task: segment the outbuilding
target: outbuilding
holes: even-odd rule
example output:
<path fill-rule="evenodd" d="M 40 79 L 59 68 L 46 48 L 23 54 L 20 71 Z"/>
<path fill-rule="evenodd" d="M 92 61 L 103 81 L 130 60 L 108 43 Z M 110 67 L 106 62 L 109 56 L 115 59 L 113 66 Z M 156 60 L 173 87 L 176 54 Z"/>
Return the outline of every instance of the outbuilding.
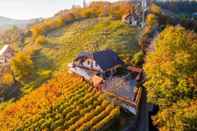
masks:
<path fill-rule="evenodd" d="M 13 51 L 9 45 L 4 45 L 2 49 L 0 51 L 0 64 L 4 64 L 8 63 L 11 58 L 14 54 L 14 52 Z"/>

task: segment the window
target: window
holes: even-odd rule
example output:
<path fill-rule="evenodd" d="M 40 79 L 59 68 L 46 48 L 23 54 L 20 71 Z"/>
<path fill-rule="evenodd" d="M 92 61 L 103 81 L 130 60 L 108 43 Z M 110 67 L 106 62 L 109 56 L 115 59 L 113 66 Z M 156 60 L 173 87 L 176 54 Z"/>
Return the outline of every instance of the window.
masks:
<path fill-rule="evenodd" d="M 89 66 L 91 62 L 88 60 L 87 59 L 87 63 Z"/>

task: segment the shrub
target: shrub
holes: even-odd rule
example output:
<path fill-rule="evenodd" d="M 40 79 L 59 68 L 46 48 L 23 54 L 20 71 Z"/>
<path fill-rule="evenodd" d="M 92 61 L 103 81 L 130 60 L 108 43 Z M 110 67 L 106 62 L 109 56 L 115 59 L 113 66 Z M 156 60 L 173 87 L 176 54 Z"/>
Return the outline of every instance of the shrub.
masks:
<path fill-rule="evenodd" d="M 141 64 L 142 64 L 144 57 L 144 53 L 141 51 L 138 52 L 133 56 L 132 63 L 137 66 Z"/>
<path fill-rule="evenodd" d="M 3 77 L 0 77 L 0 84 L 5 85 L 3 86 L 9 87 L 13 85 L 14 83 L 14 79 L 12 74 L 10 73 L 5 73 L 1 76 Z"/>

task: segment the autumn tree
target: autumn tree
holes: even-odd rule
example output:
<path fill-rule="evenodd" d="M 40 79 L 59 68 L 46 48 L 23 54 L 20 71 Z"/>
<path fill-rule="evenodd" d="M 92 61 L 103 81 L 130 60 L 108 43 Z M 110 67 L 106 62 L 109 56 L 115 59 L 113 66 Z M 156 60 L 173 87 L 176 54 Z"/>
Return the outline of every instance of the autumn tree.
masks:
<path fill-rule="evenodd" d="M 150 9 L 149 9 L 151 13 L 155 14 L 156 15 L 160 15 L 161 13 L 161 9 L 158 5 L 154 4 L 151 4 Z"/>
<path fill-rule="evenodd" d="M 128 2 L 123 2 L 123 3 L 119 5 L 119 10 L 122 15 L 127 14 L 128 12 L 132 12 L 130 13 L 134 12 L 135 8 L 134 4 L 132 4 Z"/>
<path fill-rule="evenodd" d="M 106 2 L 92 2 L 89 7 L 89 11 L 90 9 L 92 14 L 93 12 L 96 16 L 100 16 L 102 13 L 103 15 L 104 9 L 108 3 Z"/>
<path fill-rule="evenodd" d="M 34 71 L 34 67 L 33 62 L 30 55 L 29 55 L 25 53 L 21 52 L 17 54 L 16 55 L 12 60 L 11 63 L 11 68 L 17 80 L 24 82 L 25 81 L 31 78 L 32 76 Z"/>
<path fill-rule="evenodd" d="M 149 27 L 150 25 L 150 28 L 156 25 L 157 25 L 157 16 L 153 14 L 149 14 L 146 19 L 146 22 Z"/>
<path fill-rule="evenodd" d="M 80 14 L 84 17 L 91 18 L 92 17 L 96 17 L 96 13 L 95 13 L 90 9 L 84 9 L 82 13 Z"/>
<path fill-rule="evenodd" d="M 72 13 L 70 12 L 66 13 L 68 12 L 61 14 L 61 16 L 64 20 L 65 21 L 71 21 L 75 19 L 75 15 Z"/>
<path fill-rule="evenodd" d="M 196 100 L 197 94 L 197 64 L 196 66 L 197 60 L 197 34 L 188 31 L 182 27 L 178 26 L 174 27 L 171 26 L 166 28 L 155 40 L 155 51 L 148 54 L 144 68 L 146 75 L 147 80 L 145 86 L 147 90 L 148 96 L 148 101 L 155 104 L 159 105 L 161 109 L 160 111 L 161 113 L 164 109 L 167 110 L 172 105 L 177 103 L 180 101 Z M 177 118 L 173 112 L 170 117 L 173 117 L 172 121 L 170 119 L 162 122 L 158 119 L 157 123 L 162 123 L 163 128 L 170 131 L 174 129 L 176 125 L 170 125 L 173 127 L 168 127 L 168 122 L 172 122 Z M 186 123 L 183 120 L 182 124 Z M 190 119 L 194 120 L 193 118 Z M 179 125 L 182 126 L 184 125 Z"/>
<path fill-rule="evenodd" d="M 188 100 L 186 101 L 179 101 L 178 103 L 174 104 L 171 106 L 160 111 L 159 112 L 155 118 L 154 116 L 154 120 L 155 124 L 159 126 L 161 131 L 195 131 L 197 128 L 197 100 L 193 100 L 189 101 Z"/>
<path fill-rule="evenodd" d="M 55 17 L 50 18 L 43 20 L 42 21 L 38 23 L 33 25 L 30 30 L 32 34 L 32 36 L 34 40 L 40 35 L 42 35 L 50 31 L 61 27 L 67 22 L 73 21 L 73 20 L 82 18 L 87 17 L 85 18 L 98 17 L 109 16 L 113 16 L 113 18 L 121 19 L 121 17 L 129 12 L 133 12 L 134 10 L 134 5 L 129 2 L 121 2 L 113 3 L 113 4 L 109 2 L 101 2 L 96 1 L 98 2 L 92 2 L 88 7 L 84 8 L 76 7 L 78 8 L 73 8 L 70 10 L 68 10 L 62 11 L 56 14 Z"/>
<path fill-rule="evenodd" d="M 14 79 L 12 74 L 8 72 L 3 74 L 2 75 L 0 78 L 0 85 L 2 85 L 8 87 L 12 86 L 14 83 Z"/>
<path fill-rule="evenodd" d="M 32 37 L 35 38 L 42 33 L 42 29 L 41 24 L 37 24 L 33 26 L 32 27 L 30 30 L 32 34 Z"/>
<path fill-rule="evenodd" d="M 35 42 L 36 44 L 40 44 L 41 45 L 46 43 L 47 41 L 45 37 L 46 36 L 40 35 L 36 38 Z"/>

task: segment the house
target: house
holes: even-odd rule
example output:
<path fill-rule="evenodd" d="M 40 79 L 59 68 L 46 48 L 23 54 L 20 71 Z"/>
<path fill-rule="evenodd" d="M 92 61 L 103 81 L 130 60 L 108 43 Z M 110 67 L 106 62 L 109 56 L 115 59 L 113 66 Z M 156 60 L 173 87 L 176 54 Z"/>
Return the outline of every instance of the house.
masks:
<path fill-rule="evenodd" d="M 14 53 L 10 46 L 8 45 L 4 45 L 4 46 L 0 51 L 0 64 L 4 64 L 8 63 L 11 58 L 14 54 Z"/>
<path fill-rule="evenodd" d="M 139 23 L 139 18 L 138 17 L 135 13 L 131 14 L 133 13 L 129 13 L 125 15 L 124 14 L 122 18 L 122 22 L 126 23 L 127 24 L 134 25 L 132 26 L 137 26 Z"/>
<path fill-rule="evenodd" d="M 111 50 L 102 50 L 104 51 L 92 52 L 81 52 L 74 60 L 70 65 L 69 63 L 70 71 L 80 75 L 84 77 L 85 79 L 89 80 L 94 76 L 96 75 L 102 77 L 102 78 L 106 78 L 112 76 L 116 73 L 117 68 L 121 67 L 124 63 L 123 62 L 118 56 L 116 53 Z"/>
<path fill-rule="evenodd" d="M 104 51 L 92 52 L 82 52 L 74 59 L 72 63 L 69 64 L 70 72 L 77 74 L 81 76 L 91 83 L 97 91 L 100 91 L 104 93 L 108 96 L 107 98 L 115 104 L 120 105 L 124 110 L 128 111 L 136 116 L 137 112 L 138 102 L 136 102 L 136 97 L 137 99 L 139 95 L 137 85 L 138 81 L 130 76 L 130 72 L 128 71 L 129 74 L 125 76 L 121 76 L 115 75 L 117 68 L 118 68 L 124 65 L 124 64 L 121 60 L 116 53 L 111 50 L 102 50 Z M 133 67 L 132 70 L 142 73 L 142 70 Z"/>

